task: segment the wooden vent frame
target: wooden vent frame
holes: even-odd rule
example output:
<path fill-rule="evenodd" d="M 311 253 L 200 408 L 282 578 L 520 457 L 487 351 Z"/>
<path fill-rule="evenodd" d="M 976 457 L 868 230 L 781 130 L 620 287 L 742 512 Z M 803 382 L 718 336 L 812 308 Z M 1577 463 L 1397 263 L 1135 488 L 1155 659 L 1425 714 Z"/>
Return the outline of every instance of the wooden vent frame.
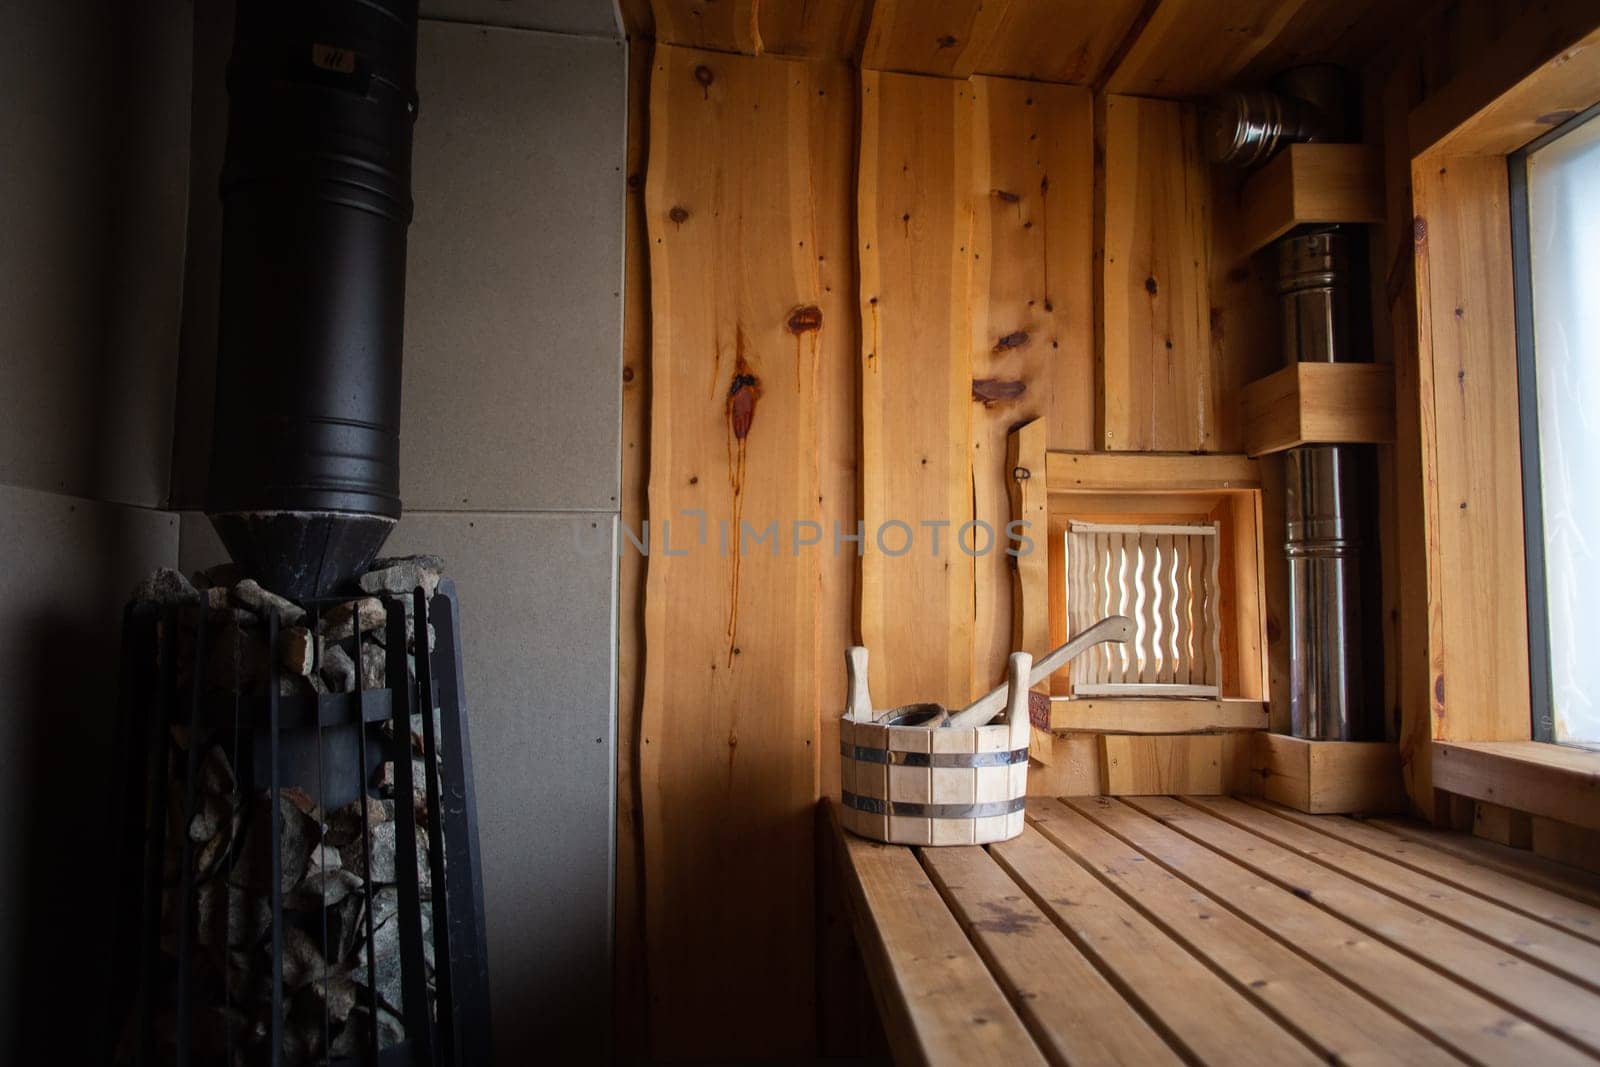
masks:
<path fill-rule="evenodd" d="M 1068 668 L 1073 697 L 1220 697 L 1222 662 L 1219 583 L 1221 523 L 1106 523 L 1070 521 L 1066 535 L 1065 568 L 1068 637 L 1083 631 L 1108 614 L 1123 614 L 1134 620 L 1136 639 L 1127 645 L 1097 645 Z"/>

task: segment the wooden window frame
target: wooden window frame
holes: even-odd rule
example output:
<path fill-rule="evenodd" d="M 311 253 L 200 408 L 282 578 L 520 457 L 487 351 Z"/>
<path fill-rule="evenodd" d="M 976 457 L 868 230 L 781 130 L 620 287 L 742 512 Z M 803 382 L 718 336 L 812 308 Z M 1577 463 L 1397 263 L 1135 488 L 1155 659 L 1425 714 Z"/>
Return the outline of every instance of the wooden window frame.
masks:
<path fill-rule="evenodd" d="M 1427 575 L 1428 742 L 1411 752 L 1411 798 L 1425 812 L 1435 811 L 1435 789 L 1591 828 L 1600 828 L 1600 753 L 1557 748 L 1533 741 L 1513 239 L 1509 157 L 1568 117 L 1600 102 L 1600 22 L 1598 17 L 1586 34 L 1552 58 L 1532 27 L 1508 36 L 1496 53 L 1423 102 L 1409 116 L 1417 294 L 1418 397 Z"/>

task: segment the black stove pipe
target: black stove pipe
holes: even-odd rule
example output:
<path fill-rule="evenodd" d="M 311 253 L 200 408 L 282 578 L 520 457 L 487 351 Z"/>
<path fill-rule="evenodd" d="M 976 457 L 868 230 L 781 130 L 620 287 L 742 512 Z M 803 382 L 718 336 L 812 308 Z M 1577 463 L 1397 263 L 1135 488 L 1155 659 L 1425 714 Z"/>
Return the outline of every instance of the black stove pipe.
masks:
<path fill-rule="evenodd" d="M 323 595 L 342 588 L 373 559 L 399 517 L 399 434 L 406 239 L 411 214 L 411 151 L 416 110 L 417 1 L 413 0 L 238 0 L 235 44 L 228 74 L 230 121 L 221 189 L 224 213 L 216 403 L 207 513 L 235 561 L 270 589 L 294 598 Z"/>

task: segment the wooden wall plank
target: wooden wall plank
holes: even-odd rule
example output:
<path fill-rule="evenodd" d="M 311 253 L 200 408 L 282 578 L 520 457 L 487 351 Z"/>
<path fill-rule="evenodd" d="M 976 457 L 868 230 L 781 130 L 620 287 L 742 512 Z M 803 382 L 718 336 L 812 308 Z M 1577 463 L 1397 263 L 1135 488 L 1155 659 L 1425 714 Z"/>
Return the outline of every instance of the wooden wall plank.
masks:
<path fill-rule="evenodd" d="M 820 89 L 849 93 L 841 65 L 719 55 L 661 45 L 653 62 L 646 206 L 650 253 L 652 343 L 649 512 L 656 521 L 646 583 L 641 777 L 653 1052 L 660 1057 L 695 1057 L 761 1047 L 776 1055 L 806 1056 L 812 1048 L 812 805 L 817 795 L 819 555 L 740 546 L 741 522 L 758 531 L 818 516 L 818 385 L 824 348 L 854 341 L 821 311 L 825 285 L 814 248 L 819 216 L 848 217 L 848 202 L 819 203 L 829 142 L 813 142 L 811 105 Z M 720 1004 L 719 1026 L 704 1026 L 703 1006 Z M 704 509 L 706 537 L 701 541 L 689 509 Z M 718 551 L 724 523 L 731 551 Z"/>
<path fill-rule="evenodd" d="M 762 40 L 757 18 L 757 0 L 650 0 L 656 40 L 662 43 L 753 55 L 762 53 Z"/>
<path fill-rule="evenodd" d="M 1101 735 L 1102 792 L 1107 795 L 1219 794 L 1223 791 L 1222 765 L 1223 747 L 1221 734 L 1189 734 L 1185 735 Z"/>
<path fill-rule="evenodd" d="M 870 653 L 871 693 L 879 707 L 929 700 L 961 707 L 973 693 L 974 559 L 955 544 L 961 527 L 973 519 L 970 283 L 977 170 L 973 90 L 964 82 L 866 70 L 861 73 L 861 126 L 858 165 L 858 228 L 861 314 L 861 486 L 865 538 L 861 568 L 860 631 Z M 940 534 L 939 555 L 932 552 L 932 534 Z M 908 552 L 899 553 L 908 535 L 914 538 Z"/>
<path fill-rule="evenodd" d="M 859 54 L 869 0 L 766 0 L 758 5 L 759 28 L 764 52 L 779 54 L 850 59 Z"/>
<path fill-rule="evenodd" d="M 1434 557 L 1445 567 L 1429 590 L 1433 708 L 1433 738 L 1458 741 L 1526 739 L 1531 735 L 1518 402 L 1508 217 L 1507 171 L 1502 158 L 1419 159 L 1413 166 L 1413 192 L 1417 211 L 1418 330 L 1426 408 L 1422 427 L 1423 461 L 1436 495 L 1429 518 Z"/>
<path fill-rule="evenodd" d="M 966 78 L 975 72 L 979 59 L 986 53 L 1007 9 L 1007 0 L 874 0 L 862 52 L 862 65 L 864 69 L 926 74 L 950 78 Z"/>
<path fill-rule="evenodd" d="M 1101 401 L 1104 448 L 1119 451 L 1215 451 L 1215 380 L 1210 358 L 1209 243 L 1211 239 L 1208 180 L 1194 109 L 1186 104 L 1110 95 L 1104 107 L 1104 216 L 1099 298 L 1103 333 Z"/>
<path fill-rule="evenodd" d="M 1208 0 L 1162 0 L 1106 82 L 1107 92 L 1169 97 L 1186 97 L 1226 87 L 1284 32 L 1309 0 L 1231 0 L 1226 4 Z"/>
<path fill-rule="evenodd" d="M 972 79 L 975 122 L 974 143 L 979 162 L 972 242 L 971 338 L 973 441 L 972 466 L 975 515 L 996 531 L 997 549 L 975 560 L 975 690 L 984 691 L 1003 681 L 1008 653 L 1012 650 L 1012 559 L 1005 554 L 1004 528 L 1011 515 L 1007 436 L 1011 428 L 1028 419 L 1043 418 L 1049 429 L 1041 447 L 1093 447 L 1092 293 L 1090 263 L 1092 232 L 1092 99 L 1087 89 L 981 77 Z M 1042 562 L 1044 522 L 1038 523 L 1035 536 Z M 1028 649 L 1041 656 L 1048 646 Z"/>
<path fill-rule="evenodd" d="M 1110 60 L 1146 6 L 1145 0 L 1009 0 L 976 69 L 983 73 L 1037 81 L 1092 85 L 1100 83 Z"/>

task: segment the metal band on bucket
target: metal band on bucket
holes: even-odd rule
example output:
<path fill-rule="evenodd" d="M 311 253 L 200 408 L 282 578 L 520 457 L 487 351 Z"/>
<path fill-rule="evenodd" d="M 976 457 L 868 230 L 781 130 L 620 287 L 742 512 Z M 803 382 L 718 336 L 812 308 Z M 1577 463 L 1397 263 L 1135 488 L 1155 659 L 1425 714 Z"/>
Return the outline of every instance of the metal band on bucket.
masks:
<path fill-rule="evenodd" d="M 873 747 L 853 746 L 846 742 L 841 742 L 841 756 L 863 762 L 913 767 L 956 768 L 974 768 L 1007 766 L 1027 762 L 1028 748 L 998 752 L 966 753 L 933 753 L 890 750 Z"/>
<path fill-rule="evenodd" d="M 1009 815 L 1024 810 L 1026 797 L 1019 797 L 1004 801 L 969 804 L 934 804 L 885 800 L 862 796 L 846 791 L 841 794 L 841 801 L 847 806 L 870 814 L 948 819 L 967 819 Z"/>

